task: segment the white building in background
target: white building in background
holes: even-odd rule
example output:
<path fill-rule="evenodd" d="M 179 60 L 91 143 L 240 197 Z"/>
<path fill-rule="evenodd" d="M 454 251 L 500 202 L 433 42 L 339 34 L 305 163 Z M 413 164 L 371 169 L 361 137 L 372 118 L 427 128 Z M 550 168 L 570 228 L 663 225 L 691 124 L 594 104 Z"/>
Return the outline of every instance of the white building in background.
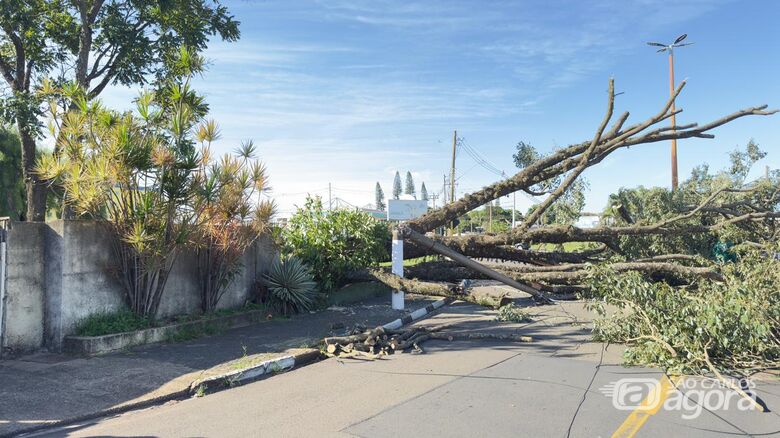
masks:
<path fill-rule="evenodd" d="M 601 225 L 601 217 L 597 215 L 585 215 L 580 217 L 578 221 L 574 224 L 578 227 L 583 228 L 593 228 L 597 227 Z"/>

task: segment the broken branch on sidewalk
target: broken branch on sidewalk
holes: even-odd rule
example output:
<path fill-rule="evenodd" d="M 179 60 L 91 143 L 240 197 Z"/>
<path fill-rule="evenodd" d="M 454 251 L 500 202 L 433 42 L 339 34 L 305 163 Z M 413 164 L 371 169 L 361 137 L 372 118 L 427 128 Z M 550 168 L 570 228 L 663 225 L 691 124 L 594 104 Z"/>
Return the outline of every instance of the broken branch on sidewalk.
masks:
<path fill-rule="evenodd" d="M 522 343 L 533 342 L 532 337 L 523 335 L 515 334 L 480 332 L 448 332 L 443 330 L 451 328 L 451 324 L 444 324 L 439 326 L 431 327 L 417 326 L 404 329 L 389 330 L 382 327 L 363 331 L 355 330 L 350 334 L 343 336 L 323 338 L 324 354 L 332 357 L 374 360 L 386 355 L 408 351 L 419 353 L 424 353 L 421 344 L 429 340 L 460 341 L 491 341 L 518 342 Z"/>

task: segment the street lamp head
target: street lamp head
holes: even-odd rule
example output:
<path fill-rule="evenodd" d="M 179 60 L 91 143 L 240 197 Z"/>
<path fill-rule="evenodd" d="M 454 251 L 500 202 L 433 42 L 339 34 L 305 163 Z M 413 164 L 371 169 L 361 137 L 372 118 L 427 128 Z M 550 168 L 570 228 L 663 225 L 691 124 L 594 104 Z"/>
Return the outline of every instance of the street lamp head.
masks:
<path fill-rule="evenodd" d="M 682 43 L 687 37 L 687 34 L 682 34 L 676 38 L 674 42 L 670 44 L 664 44 L 656 42 L 647 42 L 647 45 L 661 48 L 657 50 L 657 53 L 665 52 L 667 51 L 672 52 L 674 48 L 681 47 L 693 44 L 692 42 Z"/>

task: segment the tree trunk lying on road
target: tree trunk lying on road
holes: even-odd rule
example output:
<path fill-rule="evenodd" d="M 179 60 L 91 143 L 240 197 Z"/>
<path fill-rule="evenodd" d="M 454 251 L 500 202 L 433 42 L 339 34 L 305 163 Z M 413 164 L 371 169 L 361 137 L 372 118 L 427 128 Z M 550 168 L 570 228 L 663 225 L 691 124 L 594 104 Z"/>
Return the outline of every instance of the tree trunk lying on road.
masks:
<path fill-rule="evenodd" d="M 547 266 L 519 265 L 509 264 L 488 264 L 487 266 L 516 280 L 531 283 L 541 283 L 545 286 L 562 285 L 579 285 L 588 277 L 588 264 L 570 264 Z M 692 278 L 707 278 L 719 281 L 723 281 L 723 276 L 714 269 L 707 267 L 692 267 L 664 262 L 619 262 L 605 264 L 616 272 L 637 271 L 654 280 L 664 280 L 676 283 L 686 282 Z M 404 272 L 405 276 L 423 281 L 435 281 L 455 283 L 465 279 L 487 279 L 487 277 L 455 263 L 447 261 L 440 262 L 428 262 L 405 268 Z"/>
<path fill-rule="evenodd" d="M 509 303 L 509 299 L 506 293 L 498 294 L 480 291 L 464 290 L 461 286 L 451 283 L 427 281 L 422 281 L 410 278 L 401 278 L 391 273 L 381 269 L 372 269 L 352 273 L 349 277 L 351 281 L 377 281 L 395 290 L 422 295 L 452 298 L 485 306 L 497 308 Z"/>

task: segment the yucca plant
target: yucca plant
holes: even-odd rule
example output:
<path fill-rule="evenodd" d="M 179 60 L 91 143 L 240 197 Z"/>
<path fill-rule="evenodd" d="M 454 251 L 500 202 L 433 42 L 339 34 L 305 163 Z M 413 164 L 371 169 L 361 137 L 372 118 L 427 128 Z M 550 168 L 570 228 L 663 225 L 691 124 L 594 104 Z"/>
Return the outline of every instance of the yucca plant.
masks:
<path fill-rule="evenodd" d="M 213 311 L 229 285 L 242 270 L 241 257 L 260 235 L 268 231 L 275 208 L 272 200 L 265 197 L 270 189 L 265 166 L 255 159 L 255 147 L 251 141 L 245 143 L 232 155 L 227 153 L 218 161 L 211 161 L 210 144 L 219 137 L 219 128 L 214 120 L 201 123 L 196 136 L 201 143 L 201 157 L 194 200 L 196 209 L 201 212 L 201 224 L 193 235 L 193 243 L 197 249 L 202 308 L 205 313 Z"/>
<path fill-rule="evenodd" d="M 108 228 L 114 246 L 120 279 L 125 289 L 129 307 L 136 315 L 155 318 L 170 271 L 178 250 L 186 241 L 187 234 L 198 222 L 199 212 L 192 207 L 193 188 L 199 163 L 193 132 L 206 110 L 203 100 L 189 86 L 190 78 L 203 62 L 198 58 L 181 56 L 181 67 L 190 73 L 168 84 L 155 93 L 145 92 L 136 100 L 136 113 L 121 113 L 107 109 L 97 100 L 89 100 L 84 90 L 71 85 L 60 88 L 47 85 L 51 119 L 51 134 L 57 141 L 56 154 L 38 159 L 37 172 L 52 184 L 62 188 L 64 202 L 79 216 L 97 219 Z"/>
<path fill-rule="evenodd" d="M 264 277 L 269 293 L 270 306 L 276 311 L 286 315 L 310 310 L 313 306 L 318 294 L 317 285 L 313 278 L 309 268 L 297 257 L 291 256 L 276 259 L 272 264 L 269 271 Z"/>

